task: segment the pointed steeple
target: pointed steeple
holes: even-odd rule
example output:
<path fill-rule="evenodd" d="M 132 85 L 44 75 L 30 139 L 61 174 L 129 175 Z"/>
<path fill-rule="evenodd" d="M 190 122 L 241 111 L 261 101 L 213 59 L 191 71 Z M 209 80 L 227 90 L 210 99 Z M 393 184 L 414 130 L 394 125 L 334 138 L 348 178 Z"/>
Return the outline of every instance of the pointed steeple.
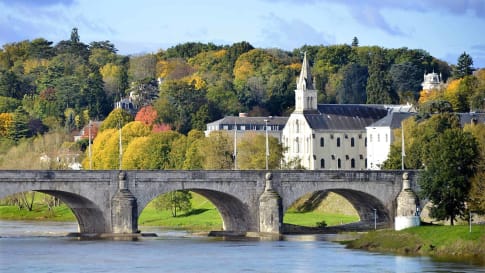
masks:
<path fill-rule="evenodd" d="M 297 84 L 297 89 L 302 90 L 314 90 L 312 77 L 310 71 L 310 66 L 306 56 L 306 52 L 305 51 L 304 55 L 301 72 Z"/>

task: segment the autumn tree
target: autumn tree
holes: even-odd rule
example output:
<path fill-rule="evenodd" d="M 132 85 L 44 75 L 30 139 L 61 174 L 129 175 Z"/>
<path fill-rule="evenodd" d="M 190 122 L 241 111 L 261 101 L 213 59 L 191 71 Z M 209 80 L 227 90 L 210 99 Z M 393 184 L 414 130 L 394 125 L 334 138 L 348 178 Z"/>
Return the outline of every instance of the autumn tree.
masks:
<path fill-rule="evenodd" d="M 133 116 L 126 111 L 120 108 L 118 108 L 113 110 L 103 122 L 100 128 L 100 131 L 111 128 L 119 128 L 132 121 L 133 121 Z"/>
<path fill-rule="evenodd" d="M 213 170 L 226 169 L 226 170 L 234 168 L 233 159 L 233 138 L 226 132 L 219 131 L 215 131 L 210 133 L 208 137 L 204 139 L 203 143 L 200 147 L 201 151 L 204 156 L 203 169 Z"/>
<path fill-rule="evenodd" d="M 153 126 L 157 118 L 157 112 L 153 106 L 149 105 L 148 106 L 142 107 L 137 113 L 135 117 L 135 121 L 139 121 L 143 123 L 148 126 Z"/>
<path fill-rule="evenodd" d="M 266 165 L 266 139 L 265 135 L 247 133 L 241 140 L 237 146 L 238 147 L 237 158 L 238 169 L 265 169 Z M 268 169 L 279 169 L 280 163 L 283 157 L 283 149 L 277 138 L 272 137 L 268 137 L 269 150 L 268 165 Z"/>

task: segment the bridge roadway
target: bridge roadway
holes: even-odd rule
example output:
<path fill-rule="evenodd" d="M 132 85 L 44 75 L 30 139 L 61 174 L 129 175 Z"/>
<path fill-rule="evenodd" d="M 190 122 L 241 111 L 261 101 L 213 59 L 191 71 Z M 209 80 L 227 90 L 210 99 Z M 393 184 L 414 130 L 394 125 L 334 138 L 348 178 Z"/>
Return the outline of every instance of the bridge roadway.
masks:
<path fill-rule="evenodd" d="M 223 220 L 223 229 L 227 231 L 282 233 L 283 214 L 297 199 L 308 193 L 320 191 L 330 191 L 341 195 L 353 205 L 363 222 L 374 222 L 374 208 L 379 223 L 391 226 L 396 212 L 396 199 L 402 188 L 403 171 L 313 171 L 295 170 L 249 171 L 166 171 L 112 170 L 100 171 L 6 170 L 0 172 L 0 199 L 16 193 L 28 191 L 38 191 L 57 197 L 71 208 L 78 221 L 80 233 L 137 233 L 138 216 L 151 200 L 161 194 L 177 190 L 189 190 L 204 196 L 216 206 Z M 407 171 L 412 187 L 416 186 L 417 171 Z"/>

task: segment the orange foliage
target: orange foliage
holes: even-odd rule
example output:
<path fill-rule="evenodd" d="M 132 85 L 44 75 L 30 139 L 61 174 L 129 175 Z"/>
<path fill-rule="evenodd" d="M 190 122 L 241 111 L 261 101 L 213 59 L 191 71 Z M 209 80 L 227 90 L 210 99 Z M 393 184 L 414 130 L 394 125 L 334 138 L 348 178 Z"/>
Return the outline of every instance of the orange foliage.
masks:
<path fill-rule="evenodd" d="M 163 124 L 157 124 L 153 125 L 153 127 L 152 132 L 155 133 L 167 131 L 170 131 L 172 129 L 170 125 L 162 123 Z"/>
<path fill-rule="evenodd" d="M 143 123 L 148 126 L 152 126 L 154 122 L 157 118 L 157 111 L 150 105 L 149 105 L 140 109 L 137 114 L 135 118 L 135 121 L 139 121 Z"/>

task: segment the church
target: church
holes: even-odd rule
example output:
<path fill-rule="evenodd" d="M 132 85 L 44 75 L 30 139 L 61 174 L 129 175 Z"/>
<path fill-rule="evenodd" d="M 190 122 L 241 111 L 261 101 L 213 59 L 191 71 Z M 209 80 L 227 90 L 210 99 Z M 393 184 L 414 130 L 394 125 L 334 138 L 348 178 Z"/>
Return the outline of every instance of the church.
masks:
<path fill-rule="evenodd" d="M 379 144 L 382 136 L 381 148 L 386 149 L 390 146 L 391 132 L 386 135 L 376 135 L 376 139 L 369 139 L 365 129 L 394 112 L 409 112 L 411 107 L 396 105 L 335 104 L 317 104 L 317 92 L 311 76 L 309 63 L 305 54 L 303 60 L 302 67 L 295 92 L 295 109 L 288 119 L 282 131 L 282 143 L 286 150 L 284 157 L 285 162 L 297 162 L 306 169 L 311 170 L 359 170 L 371 168 L 368 164 L 368 141 L 375 142 L 373 149 L 380 150 Z"/>

